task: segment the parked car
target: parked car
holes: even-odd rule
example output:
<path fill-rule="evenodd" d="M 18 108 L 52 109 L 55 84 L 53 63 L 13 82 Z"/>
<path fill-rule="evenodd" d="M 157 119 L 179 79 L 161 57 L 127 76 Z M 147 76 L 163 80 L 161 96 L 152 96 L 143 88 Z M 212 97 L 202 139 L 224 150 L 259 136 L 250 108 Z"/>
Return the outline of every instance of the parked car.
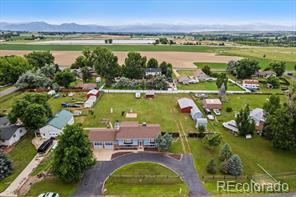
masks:
<path fill-rule="evenodd" d="M 292 72 L 288 72 L 287 75 L 292 76 L 293 76 L 293 73 Z"/>
<path fill-rule="evenodd" d="M 213 109 L 213 113 L 214 111 L 215 115 L 220 116 L 221 114 L 220 110 L 218 109 Z"/>
<path fill-rule="evenodd" d="M 50 192 L 46 192 L 48 193 L 43 193 L 37 196 L 40 197 L 59 197 L 59 194 L 58 193 Z"/>
<path fill-rule="evenodd" d="M 206 108 L 204 108 L 205 113 L 208 115 L 212 114 L 211 113 L 210 109 Z"/>
<path fill-rule="evenodd" d="M 216 118 L 212 115 L 207 115 L 207 118 L 210 120 L 214 120 Z"/>

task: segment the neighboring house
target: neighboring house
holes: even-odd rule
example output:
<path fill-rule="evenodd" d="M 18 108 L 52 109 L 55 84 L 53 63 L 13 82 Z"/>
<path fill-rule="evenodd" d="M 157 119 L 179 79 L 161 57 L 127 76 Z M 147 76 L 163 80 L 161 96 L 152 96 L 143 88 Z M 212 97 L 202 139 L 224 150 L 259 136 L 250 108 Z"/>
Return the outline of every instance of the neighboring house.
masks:
<path fill-rule="evenodd" d="M 222 125 L 233 133 L 236 134 L 240 133 L 239 132 L 239 131 L 237 127 L 236 121 L 235 120 L 231 120 L 227 122 L 222 123 L 224 124 Z"/>
<path fill-rule="evenodd" d="M 145 76 L 158 76 L 162 74 L 161 69 L 162 68 L 146 68 L 145 71 Z"/>
<path fill-rule="evenodd" d="M 147 123 L 139 124 L 136 122 L 123 122 L 121 123 L 117 123 L 113 129 L 109 128 L 96 128 L 90 129 L 88 133 L 89 139 L 94 149 L 127 149 L 148 148 L 155 148 L 155 140 L 161 133 L 160 124 L 145 124 Z"/>
<path fill-rule="evenodd" d="M 23 126 L 19 125 L 12 124 L 10 125 L 0 126 L 0 146 L 10 146 L 19 141 L 23 135 L 25 135 L 27 131 L 26 130 Z"/>
<path fill-rule="evenodd" d="M 198 83 L 199 81 L 200 80 L 196 77 L 189 77 L 189 83 L 194 84 Z"/>
<path fill-rule="evenodd" d="M 10 123 L 9 119 L 5 116 L 6 117 L 0 117 L 0 127 L 3 126 L 11 125 L 10 124 Z"/>
<path fill-rule="evenodd" d="M 255 122 L 257 132 L 261 133 L 264 127 L 265 122 L 264 115 L 264 110 L 261 108 L 256 108 L 251 111 L 250 112 L 250 118 L 254 120 Z"/>
<path fill-rule="evenodd" d="M 63 130 L 66 125 L 70 125 L 74 124 L 74 117 L 72 113 L 66 110 L 61 110 L 61 111 L 54 115 L 54 117 L 43 127 L 39 129 L 39 132 L 42 138 L 48 139 L 53 137 L 54 138 L 63 133 Z"/>
<path fill-rule="evenodd" d="M 199 69 L 195 72 L 194 77 L 198 78 L 199 81 L 205 81 L 209 79 L 210 77 L 206 74 L 200 69 Z"/>
<path fill-rule="evenodd" d="M 259 81 L 257 80 L 247 79 L 249 80 L 243 80 L 242 85 L 244 87 L 248 89 L 252 89 L 255 90 L 259 89 L 260 85 L 259 86 Z"/>
<path fill-rule="evenodd" d="M 275 72 L 271 70 L 266 70 L 268 71 L 258 71 L 255 75 L 258 77 L 268 78 L 272 76 L 276 76 L 276 73 Z"/>
<path fill-rule="evenodd" d="M 180 83 L 184 85 L 188 85 L 190 80 L 188 77 L 184 76 L 181 76 L 177 78 L 178 83 Z"/>
<path fill-rule="evenodd" d="M 199 128 L 197 127 L 202 126 L 205 128 L 207 128 L 208 121 L 207 118 L 197 118 L 196 121 L 195 128 Z"/>
<path fill-rule="evenodd" d="M 211 109 L 222 109 L 222 101 L 221 103 L 220 99 L 205 99 L 204 98 L 203 103 L 204 108 Z"/>

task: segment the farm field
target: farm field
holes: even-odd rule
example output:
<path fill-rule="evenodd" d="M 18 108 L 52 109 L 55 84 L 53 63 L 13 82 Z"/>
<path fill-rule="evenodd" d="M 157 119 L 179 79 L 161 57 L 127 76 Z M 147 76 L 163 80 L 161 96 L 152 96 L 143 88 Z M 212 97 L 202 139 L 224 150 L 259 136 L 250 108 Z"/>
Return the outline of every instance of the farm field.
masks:
<path fill-rule="evenodd" d="M 226 67 L 227 67 L 227 63 L 221 63 L 205 62 L 194 62 L 194 63 L 197 67 L 197 68 L 201 69 L 206 65 L 207 65 L 213 70 L 218 70 L 218 71 L 220 70 L 225 71 Z"/>
<path fill-rule="evenodd" d="M 176 68 L 197 68 L 194 64 L 195 61 L 208 62 L 226 63 L 232 60 L 238 60 L 240 57 L 215 55 L 215 53 L 187 52 L 168 52 L 162 51 L 158 52 L 148 51 L 137 51 L 148 58 L 155 58 L 160 62 L 165 61 L 170 63 Z M 55 62 L 60 65 L 67 66 L 71 65 L 77 57 L 81 55 L 81 51 L 52 51 L 52 53 L 55 57 Z M 24 55 L 30 53 L 30 51 L 19 50 L 13 51 L 15 50 L 0 50 L 0 56 L 9 55 Z M 118 61 L 120 65 L 124 64 L 124 61 L 127 56 L 128 52 L 121 52 L 115 51 L 114 54 L 118 57 Z"/>
<path fill-rule="evenodd" d="M 107 120 L 113 123 L 117 120 L 122 121 L 134 121 L 152 123 L 160 123 L 162 131 L 177 132 L 182 129 L 186 132 L 193 131 L 195 130 L 194 123 L 189 115 L 187 114 L 180 113 L 177 104 L 177 99 L 183 97 L 189 97 L 189 95 L 184 95 L 180 94 L 176 95 L 168 95 L 156 94 L 155 99 L 146 99 L 142 93 L 142 99 L 136 99 L 134 94 L 104 94 L 97 102 L 92 110 L 94 113 L 93 115 L 89 114 L 85 117 L 81 121 L 84 127 L 106 127 L 106 124 L 101 121 L 103 120 Z M 126 112 L 132 111 L 137 114 L 137 118 L 135 119 L 126 118 L 121 115 L 123 111 Z M 109 113 L 112 107 L 113 112 Z"/>
<path fill-rule="evenodd" d="M 140 162 L 138 163 L 130 164 L 122 167 L 115 171 L 105 183 L 105 195 L 128 195 L 153 196 L 157 195 L 182 196 L 187 194 L 188 190 L 186 185 L 174 172 L 167 168 L 161 165 L 154 163 L 148 163 Z M 140 178 L 146 176 L 153 177 L 151 178 L 145 177 L 147 178 Z M 121 178 L 117 176 L 128 176 Z M 156 178 L 152 176 L 159 176 Z"/>

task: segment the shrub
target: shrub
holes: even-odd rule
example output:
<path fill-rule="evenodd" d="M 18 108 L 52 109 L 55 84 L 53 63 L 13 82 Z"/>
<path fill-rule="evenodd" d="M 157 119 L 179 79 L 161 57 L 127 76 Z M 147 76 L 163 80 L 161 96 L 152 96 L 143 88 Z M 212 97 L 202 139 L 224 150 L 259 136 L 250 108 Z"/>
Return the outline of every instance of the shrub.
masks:
<path fill-rule="evenodd" d="M 221 173 L 222 171 L 223 173 L 235 176 L 238 176 L 242 174 L 243 170 L 243 166 L 241 160 L 239 156 L 235 154 L 236 155 L 232 155 L 227 161 L 222 163 Z"/>
<path fill-rule="evenodd" d="M 2 180 L 6 177 L 10 175 L 12 172 L 12 163 L 4 153 L 0 151 L 0 180 Z"/>
<path fill-rule="evenodd" d="M 216 172 L 216 165 L 214 161 L 214 159 L 211 159 L 207 166 L 207 172 L 211 174 L 215 174 Z"/>
<path fill-rule="evenodd" d="M 221 151 L 220 156 L 221 157 L 219 157 L 221 161 L 225 161 L 229 159 L 233 154 L 231 148 L 229 144 L 224 144 L 224 145 Z"/>
<path fill-rule="evenodd" d="M 226 110 L 226 112 L 232 112 L 234 110 L 230 107 L 227 107 Z"/>

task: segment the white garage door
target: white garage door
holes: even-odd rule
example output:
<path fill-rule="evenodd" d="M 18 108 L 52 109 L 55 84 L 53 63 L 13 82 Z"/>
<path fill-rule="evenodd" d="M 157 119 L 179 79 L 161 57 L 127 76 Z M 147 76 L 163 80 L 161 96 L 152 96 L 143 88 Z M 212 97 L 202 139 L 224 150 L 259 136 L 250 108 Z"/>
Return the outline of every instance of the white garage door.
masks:
<path fill-rule="evenodd" d="M 104 147 L 102 142 L 95 142 L 94 145 L 94 149 L 100 149 L 104 148 Z"/>
<path fill-rule="evenodd" d="M 104 148 L 107 149 L 113 149 L 113 143 L 107 142 L 104 144 Z"/>

